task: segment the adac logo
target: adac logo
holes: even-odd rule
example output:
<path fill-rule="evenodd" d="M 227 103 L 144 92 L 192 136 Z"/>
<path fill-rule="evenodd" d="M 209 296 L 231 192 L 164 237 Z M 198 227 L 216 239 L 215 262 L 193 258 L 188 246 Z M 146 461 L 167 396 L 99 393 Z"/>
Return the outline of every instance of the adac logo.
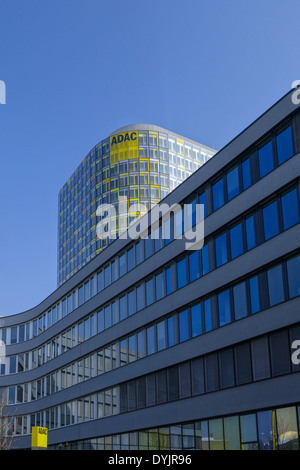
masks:
<path fill-rule="evenodd" d="M 133 132 L 128 132 L 116 135 L 111 138 L 111 146 L 123 143 L 137 140 L 137 132 L 135 131 L 131 131 Z"/>

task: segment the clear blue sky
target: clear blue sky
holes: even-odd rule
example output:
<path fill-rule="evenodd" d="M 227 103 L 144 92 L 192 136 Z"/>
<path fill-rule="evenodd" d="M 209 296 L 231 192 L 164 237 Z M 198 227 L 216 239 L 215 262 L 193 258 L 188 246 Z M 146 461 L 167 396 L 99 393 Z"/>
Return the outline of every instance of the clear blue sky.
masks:
<path fill-rule="evenodd" d="M 7 104 L 0 107 L 0 315 L 18 313 L 34 306 L 56 289 L 57 237 L 57 201 L 59 189 L 94 145 L 122 125 L 141 122 L 159 125 L 218 149 L 226 144 L 289 90 L 293 81 L 300 79 L 299 60 L 299 32 L 300 0 L 150 0 L 0 0 L 0 80 L 5 81 L 7 89 Z"/>

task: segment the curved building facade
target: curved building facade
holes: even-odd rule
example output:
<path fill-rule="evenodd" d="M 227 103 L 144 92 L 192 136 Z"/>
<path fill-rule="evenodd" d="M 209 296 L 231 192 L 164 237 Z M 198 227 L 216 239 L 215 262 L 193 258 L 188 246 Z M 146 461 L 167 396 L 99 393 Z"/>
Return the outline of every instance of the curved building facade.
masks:
<path fill-rule="evenodd" d="M 55 449 L 158 449 L 162 450 L 251 449 L 299 449 L 300 389 L 300 362 L 296 347 L 300 338 L 299 308 L 300 304 L 300 110 L 289 93 L 163 199 L 168 205 L 204 203 L 204 244 L 201 250 L 186 250 L 185 239 L 177 234 L 173 216 L 170 220 L 170 235 L 168 239 L 116 239 L 40 304 L 31 310 L 1 319 L 0 338 L 6 345 L 6 357 L 2 359 L 0 385 L 8 400 L 7 412 L 14 422 L 14 448 L 30 448 L 32 426 L 47 426 L 49 447 Z"/>
<path fill-rule="evenodd" d="M 96 145 L 89 153 L 62 188 L 59 194 L 58 247 L 58 286 L 68 279 L 95 256 L 123 231 L 126 229 L 131 220 L 142 215 L 148 211 L 217 152 L 215 150 L 160 127 L 152 125 L 138 124 L 120 128 Z M 97 208 L 107 204 L 115 206 L 115 219 L 111 221 L 111 229 L 102 237 L 97 236 Z"/>

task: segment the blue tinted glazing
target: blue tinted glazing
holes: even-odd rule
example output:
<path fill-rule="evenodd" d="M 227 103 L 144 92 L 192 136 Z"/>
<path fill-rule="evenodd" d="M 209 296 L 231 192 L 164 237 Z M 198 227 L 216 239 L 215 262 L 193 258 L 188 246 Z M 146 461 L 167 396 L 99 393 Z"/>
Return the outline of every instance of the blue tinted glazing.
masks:
<path fill-rule="evenodd" d="M 279 265 L 267 271 L 268 278 L 269 296 L 270 306 L 272 306 L 284 301 L 283 279 L 282 274 L 282 269 L 281 265 Z"/>
<path fill-rule="evenodd" d="M 260 309 L 259 291 L 258 278 L 256 275 L 249 280 L 250 294 L 251 309 L 251 313 L 257 313 Z"/>
<path fill-rule="evenodd" d="M 230 200 L 239 194 L 240 189 L 239 186 L 239 175 L 238 166 L 231 171 L 227 174 L 227 190 L 228 200 Z"/>
<path fill-rule="evenodd" d="M 197 279 L 200 275 L 199 256 L 199 252 L 197 251 L 193 252 L 189 255 L 189 282 L 191 282 Z"/>
<path fill-rule="evenodd" d="M 187 274 L 186 263 L 186 259 L 182 259 L 182 260 L 177 262 L 177 285 L 178 289 L 179 289 L 187 284 Z"/>
<path fill-rule="evenodd" d="M 171 267 L 170 267 L 165 270 L 166 282 L 166 295 L 168 295 L 172 293 L 172 282 L 171 271 Z"/>
<path fill-rule="evenodd" d="M 280 165 L 288 159 L 294 154 L 293 147 L 292 133 L 291 126 L 287 128 L 282 132 L 276 136 L 277 151 L 278 163 Z"/>
<path fill-rule="evenodd" d="M 202 248 L 201 252 L 202 266 L 202 271 L 203 275 L 207 274 L 209 271 L 210 270 L 209 265 L 208 245 L 204 245 Z"/>
<path fill-rule="evenodd" d="M 255 235 L 254 216 L 251 216 L 246 219 L 245 227 L 246 225 L 246 236 L 247 250 L 249 250 L 255 247 L 256 244 Z"/>
<path fill-rule="evenodd" d="M 199 195 L 199 204 L 201 205 L 200 210 L 200 220 L 203 220 L 206 216 L 206 205 L 205 198 L 205 194 L 203 191 L 203 193 Z"/>
<path fill-rule="evenodd" d="M 300 256 L 296 256 L 298 257 L 292 258 L 293 259 L 287 261 L 287 273 L 288 277 L 289 295 L 290 299 L 300 295 Z"/>
<path fill-rule="evenodd" d="M 204 313 L 205 327 L 205 331 L 211 331 L 212 329 L 212 325 L 211 306 L 211 300 L 209 299 L 207 300 L 205 300 L 203 304 L 204 306 Z"/>
<path fill-rule="evenodd" d="M 202 332 L 202 323 L 201 308 L 201 304 L 198 304 L 191 307 L 191 321 L 192 333 L 192 337 L 199 336 Z"/>
<path fill-rule="evenodd" d="M 224 204 L 224 196 L 223 179 L 220 179 L 219 181 L 215 183 L 212 187 L 213 201 L 213 209 L 216 210 Z"/>
<path fill-rule="evenodd" d="M 222 265 L 228 261 L 227 250 L 227 241 L 226 232 L 215 239 L 216 259 L 216 266 L 218 267 Z"/>
<path fill-rule="evenodd" d="M 242 172 L 243 184 L 243 188 L 244 190 L 251 186 L 251 181 L 250 158 L 248 158 L 242 162 Z"/>
<path fill-rule="evenodd" d="M 219 325 L 222 326 L 227 324 L 231 322 L 231 317 L 230 298 L 230 294 L 229 290 L 226 290 L 218 295 L 219 316 Z"/>
<path fill-rule="evenodd" d="M 230 234 L 231 254 L 231 258 L 233 259 L 238 256 L 242 254 L 244 251 L 243 246 L 242 225 L 243 224 L 239 224 L 231 229 L 230 230 Z"/>
<path fill-rule="evenodd" d="M 274 169 L 273 152 L 273 150 L 272 141 L 270 141 L 258 151 L 259 166 L 260 172 L 260 176 L 261 178 L 265 176 L 267 174 Z"/>
<path fill-rule="evenodd" d="M 179 317 L 179 333 L 180 343 L 189 339 L 189 328 L 188 315 L 188 311 L 186 310 L 182 312 L 180 312 Z"/>
<path fill-rule="evenodd" d="M 286 194 L 282 196 L 281 200 L 282 204 L 283 224 L 285 230 L 289 228 L 298 223 L 299 223 L 299 210 L 298 205 L 297 192 L 296 187 L 295 189 Z"/>
<path fill-rule="evenodd" d="M 278 214 L 277 207 L 277 203 L 275 200 L 275 202 L 263 208 L 263 212 L 264 230 L 265 240 L 267 240 L 278 234 L 279 232 Z"/>

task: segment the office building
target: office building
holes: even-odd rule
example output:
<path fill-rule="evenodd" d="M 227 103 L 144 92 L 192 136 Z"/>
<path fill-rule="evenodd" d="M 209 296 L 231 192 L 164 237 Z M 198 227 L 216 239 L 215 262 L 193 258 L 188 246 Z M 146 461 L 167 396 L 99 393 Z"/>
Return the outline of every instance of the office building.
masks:
<path fill-rule="evenodd" d="M 49 449 L 145 449 L 173 450 L 256 449 L 299 449 L 300 390 L 300 366 L 294 346 L 300 339 L 300 235 L 299 212 L 300 180 L 300 107 L 292 102 L 292 92 L 287 94 L 164 198 L 164 204 L 189 204 L 188 225 L 193 226 L 193 208 L 204 204 L 204 246 L 198 250 L 188 250 L 171 216 L 169 238 L 116 239 L 40 304 L 28 311 L 0 319 L 1 337 L 6 344 L 6 360 L 1 366 L 0 385 L 9 398 L 8 413 L 14 418 L 15 448 L 30 448 L 32 426 L 47 426 Z"/>
<path fill-rule="evenodd" d="M 137 124 L 120 128 L 96 145 L 88 154 L 62 188 L 59 194 L 58 240 L 58 285 L 62 284 L 98 254 L 128 226 L 132 219 L 139 217 L 148 211 L 210 158 L 215 154 L 215 150 L 157 126 L 141 124 Z M 100 219 L 97 209 L 107 204 L 115 205 L 115 215 L 112 219 L 109 231 L 102 237 L 98 236 L 96 229 Z"/>

